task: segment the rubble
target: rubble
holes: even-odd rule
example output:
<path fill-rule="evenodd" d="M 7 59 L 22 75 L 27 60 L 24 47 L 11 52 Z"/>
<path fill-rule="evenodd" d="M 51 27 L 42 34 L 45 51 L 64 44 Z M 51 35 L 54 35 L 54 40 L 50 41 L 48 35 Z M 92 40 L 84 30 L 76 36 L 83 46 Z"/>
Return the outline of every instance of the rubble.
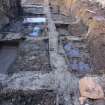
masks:
<path fill-rule="evenodd" d="M 16 58 L 17 52 L 17 46 L 13 46 L 12 44 L 12 46 L 8 45 L 2 45 L 0 51 L 0 73 L 4 73 L 2 74 L 8 73 L 8 69 L 14 62 Z"/>

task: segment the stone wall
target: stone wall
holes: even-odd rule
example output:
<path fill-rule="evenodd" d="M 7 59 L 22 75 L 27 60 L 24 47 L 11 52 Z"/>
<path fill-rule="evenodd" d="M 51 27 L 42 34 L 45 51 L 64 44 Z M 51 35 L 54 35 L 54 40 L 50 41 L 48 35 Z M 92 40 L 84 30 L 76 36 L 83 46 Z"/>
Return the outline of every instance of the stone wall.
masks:
<path fill-rule="evenodd" d="M 88 33 L 83 37 L 87 38 L 90 50 L 90 52 L 91 60 L 94 65 L 94 69 L 98 71 L 103 72 L 103 71 L 105 68 L 105 63 L 104 65 L 105 61 L 105 7 L 104 9 L 105 4 L 105 0 L 56 0 L 57 5 L 61 6 L 60 7 L 60 9 L 62 13 L 67 15 L 71 14 L 71 15 L 76 17 L 78 19 L 76 20 L 81 20 L 85 26 L 86 25 L 88 28 Z M 75 26 L 79 25 L 77 24 L 79 23 L 75 24 Z M 53 4 L 53 1 L 52 2 Z"/>
<path fill-rule="evenodd" d="M 50 0 L 50 2 L 52 6 L 52 7 L 57 8 L 55 7 L 59 8 L 61 14 L 66 15 L 66 16 L 70 15 L 70 4 L 69 0 Z M 69 5 L 69 6 L 68 7 L 68 5 Z"/>
<path fill-rule="evenodd" d="M 19 15 L 20 11 L 20 6 L 21 8 L 20 4 L 20 0 L 0 0 L 0 29 L 6 24 L 8 24 L 10 20 L 15 18 L 15 17 Z"/>

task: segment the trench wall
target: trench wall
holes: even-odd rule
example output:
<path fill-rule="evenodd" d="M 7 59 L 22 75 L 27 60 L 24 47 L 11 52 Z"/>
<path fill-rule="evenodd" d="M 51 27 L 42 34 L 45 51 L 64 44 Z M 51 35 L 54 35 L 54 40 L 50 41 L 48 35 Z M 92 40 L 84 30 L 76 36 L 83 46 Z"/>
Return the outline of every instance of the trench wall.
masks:
<path fill-rule="evenodd" d="M 9 23 L 11 19 L 13 19 L 19 15 L 21 11 L 20 10 L 21 6 L 20 5 L 20 0 L 0 0 L 0 29 L 5 25 Z"/>

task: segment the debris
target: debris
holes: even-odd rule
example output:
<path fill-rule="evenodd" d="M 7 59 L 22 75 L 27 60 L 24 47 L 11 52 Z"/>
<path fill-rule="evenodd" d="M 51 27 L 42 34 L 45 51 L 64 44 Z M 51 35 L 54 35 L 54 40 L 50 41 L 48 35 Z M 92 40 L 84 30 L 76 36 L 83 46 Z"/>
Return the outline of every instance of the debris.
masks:
<path fill-rule="evenodd" d="M 17 52 L 18 47 L 16 46 L 9 46 L 9 43 L 8 46 L 4 46 L 4 44 L 0 50 L 0 73 L 5 73 L 3 74 L 8 73 L 8 70 L 10 67 L 14 62 L 16 60 Z"/>
<path fill-rule="evenodd" d="M 16 61 L 9 71 L 9 73 L 12 73 L 22 71 L 39 71 L 44 73 L 45 71 L 45 73 L 51 71 L 51 69 L 49 61 L 48 46 L 48 41 L 47 43 L 43 41 L 45 40 L 38 41 L 38 40 L 36 41 L 25 41 L 21 44 L 20 45 L 20 50 L 17 57 Z M 15 72 L 14 70 L 15 68 Z"/>

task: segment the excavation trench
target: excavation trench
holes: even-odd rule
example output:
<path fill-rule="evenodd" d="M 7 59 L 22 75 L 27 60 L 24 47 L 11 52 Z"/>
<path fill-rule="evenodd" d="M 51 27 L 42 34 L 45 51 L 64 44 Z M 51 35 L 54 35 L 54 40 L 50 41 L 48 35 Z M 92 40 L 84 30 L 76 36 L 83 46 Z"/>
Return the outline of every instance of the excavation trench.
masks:
<path fill-rule="evenodd" d="M 9 71 L 10 73 L 12 72 L 27 71 L 35 71 L 44 72 L 42 73 L 50 72 L 51 70 L 49 57 L 48 46 L 48 40 L 44 39 L 46 40 L 29 41 L 25 41 L 20 44 L 20 50 L 19 50 L 17 58 L 15 62 Z"/>
<path fill-rule="evenodd" d="M 51 70 L 49 56 L 49 43 L 47 31 L 47 20 L 44 14 L 43 13 L 43 6 L 39 5 L 34 5 L 34 4 L 32 5 L 25 5 L 23 8 L 23 15 L 22 15 L 18 18 L 17 18 L 3 28 L 0 34 L 0 36 L 1 44 L 0 42 L 1 48 L 1 60 L 0 67 L 1 73 L 3 72 L 11 74 L 12 73 L 14 73 L 22 71 L 36 71 L 45 73 L 46 72 L 50 72 Z M 18 46 L 15 44 L 18 43 Z M 11 62 L 10 64 L 9 59 Z M 11 44 L 11 46 L 8 45 Z M 6 42 L 6 47 L 5 45 Z M 8 65 L 6 66 L 3 65 Z M 8 55 L 7 53 L 8 51 Z M 10 55 L 12 56 L 9 56 Z M 8 63 L 9 61 L 9 64 Z"/>

